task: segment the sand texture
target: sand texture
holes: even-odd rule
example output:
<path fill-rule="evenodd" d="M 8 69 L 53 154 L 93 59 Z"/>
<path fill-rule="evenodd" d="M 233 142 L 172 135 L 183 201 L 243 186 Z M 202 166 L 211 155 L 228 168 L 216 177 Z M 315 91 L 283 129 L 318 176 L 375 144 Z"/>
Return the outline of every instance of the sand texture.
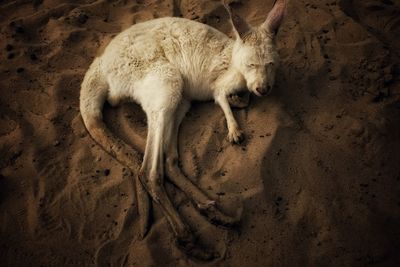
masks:
<path fill-rule="evenodd" d="M 105 0 L 66 1 L 62 0 L 0 1 L 0 266 L 368 266 L 400 266 L 400 0 L 372 0 L 290 1 L 285 20 L 277 36 L 277 42 L 282 63 L 277 75 L 277 83 L 272 94 L 262 98 L 251 96 L 249 107 L 233 111 L 247 139 L 242 145 L 232 145 L 226 140 L 227 128 L 222 110 L 213 103 L 194 103 L 181 127 L 179 145 L 182 168 L 189 178 L 221 203 L 228 212 L 243 206 L 242 220 L 238 227 L 225 229 L 211 224 L 199 214 L 185 195 L 167 182 L 166 187 L 176 207 L 200 237 L 201 242 L 219 253 L 220 257 L 210 262 L 193 261 L 176 247 L 170 228 L 159 207 L 154 206 L 151 231 L 143 241 L 138 238 L 139 221 L 132 173 L 100 148 L 87 133 L 79 113 L 79 90 L 84 74 L 92 61 L 115 35 L 135 23 L 163 16 L 180 16 L 206 23 L 228 34 L 232 31 L 220 1 L 168 0 L 113 1 Z M 104 107 L 105 124 L 117 135 L 129 143 L 133 132 L 146 137 L 146 121 L 143 113 L 136 104 L 125 104 L 118 108 Z M 257 25 L 264 20 L 274 0 L 244 0 L 232 6 L 250 23 Z"/>

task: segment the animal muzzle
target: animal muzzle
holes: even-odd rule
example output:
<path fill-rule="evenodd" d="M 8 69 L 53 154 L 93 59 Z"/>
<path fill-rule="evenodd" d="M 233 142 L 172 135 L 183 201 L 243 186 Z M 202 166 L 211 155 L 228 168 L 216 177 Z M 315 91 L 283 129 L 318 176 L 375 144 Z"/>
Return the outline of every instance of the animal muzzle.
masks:
<path fill-rule="evenodd" d="M 260 96 L 264 96 L 269 94 L 272 90 L 272 86 L 268 85 L 263 87 L 258 87 L 255 89 Z"/>

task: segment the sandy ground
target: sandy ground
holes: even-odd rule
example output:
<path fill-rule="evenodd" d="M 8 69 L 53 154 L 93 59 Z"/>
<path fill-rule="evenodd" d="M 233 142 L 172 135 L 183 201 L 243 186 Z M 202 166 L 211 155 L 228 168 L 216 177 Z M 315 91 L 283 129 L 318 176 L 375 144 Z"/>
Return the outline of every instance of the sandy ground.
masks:
<path fill-rule="evenodd" d="M 227 130 L 222 110 L 212 103 L 195 103 L 183 123 L 180 136 L 180 148 L 182 167 L 189 177 L 222 203 L 228 210 L 243 205 L 244 212 L 239 228 L 223 229 L 212 225 L 195 211 L 190 201 L 172 185 L 166 184 L 176 206 L 204 243 L 220 253 L 221 257 L 211 262 L 192 261 L 176 247 L 169 226 L 158 207 L 154 208 L 153 228 L 143 241 L 138 238 L 138 220 L 134 185 L 129 171 L 95 144 L 83 126 L 78 107 L 80 84 L 90 63 L 115 34 L 135 23 L 162 16 L 182 16 L 209 24 L 227 33 L 231 32 L 227 16 L 219 1 L 165 0 L 109 1 L 19 0 L 0 2 L 0 266 L 322 266 L 400 266 L 400 254 L 400 0 L 372 0 L 290 1 L 288 15 L 277 37 L 282 64 L 277 76 L 277 85 L 271 96 L 263 98 L 252 97 L 250 107 L 233 111 L 246 135 L 246 143 L 234 147 L 226 141 Z M 131 130 L 146 136 L 145 116 L 137 105 L 125 105 L 115 109 L 106 107 L 104 112 L 108 126 L 128 143 Z M 263 21 L 274 1 L 250 0 L 233 7 L 254 26 Z"/>

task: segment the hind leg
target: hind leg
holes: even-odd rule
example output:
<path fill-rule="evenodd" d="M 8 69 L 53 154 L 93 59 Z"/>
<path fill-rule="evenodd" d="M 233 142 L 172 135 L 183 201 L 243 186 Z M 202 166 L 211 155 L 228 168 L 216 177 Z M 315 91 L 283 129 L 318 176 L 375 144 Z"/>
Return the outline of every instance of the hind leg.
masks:
<path fill-rule="evenodd" d="M 216 207 L 216 202 L 210 198 L 199 188 L 194 184 L 183 174 L 178 165 L 179 158 L 178 151 L 178 143 L 179 127 L 186 113 L 190 107 L 190 102 L 183 100 L 176 110 L 172 127 L 171 126 L 170 135 L 167 139 L 170 142 L 166 144 L 167 153 L 166 154 L 166 170 L 168 178 L 186 194 L 190 198 L 196 203 L 198 209 L 214 223 L 226 226 L 232 225 L 239 221 L 241 214 L 240 209 L 236 217 L 231 217 L 224 214 Z"/>
<path fill-rule="evenodd" d="M 147 139 L 143 161 L 139 177 L 146 190 L 151 196 L 155 203 L 160 206 L 174 234 L 177 238 L 179 246 L 187 253 L 195 257 L 203 259 L 210 259 L 216 257 L 211 253 L 199 248 L 195 245 L 195 239 L 190 229 L 182 219 L 168 196 L 164 186 L 164 164 L 166 144 L 169 143 L 168 139 L 171 135 L 174 118 L 178 105 L 181 100 L 181 84 L 177 82 L 165 81 L 161 81 L 157 78 L 153 76 L 151 82 L 145 83 L 146 87 L 146 95 L 141 104 L 147 116 L 148 126 L 148 132 Z M 149 93 L 155 97 L 148 98 Z"/>
<path fill-rule="evenodd" d="M 147 141 L 143 163 L 141 170 L 141 176 L 140 178 L 155 202 L 161 206 L 170 224 L 175 235 L 179 238 L 183 239 L 190 238 L 188 229 L 173 206 L 165 190 L 163 177 L 164 175 L 164 141 L 165 134 L 168 129 L 167 124 L 172 116 L 171 112 L 163 110 L 164 111 L 153 112 L 148 119 L 148 132 Z"/>
<path fill-rule="evenodd" d="M 190 229 L 182 219 L 175 208 L 166 192 L 164 185 L 164 154 L 165 138 L 170 130 L 168 124 L 172 119 L 173 112 L 164 110 L 152 114 L 148 120 L 148 136 L 143 164 L 141 169 L 140 176 L 142 183 L 153 199 L 161 208 L 169 223 L 178 242 L 179 247 L 191 256 L 205 260 L 209 260 L 216 257 L 216 255 L 209 251 L 202 249 L 195 244 L 196 242 L 195 238 Z"/>
<path fill-rule="evenodd" d="M 183 100 L 179 106 L 176 111 L 171 129 L 169 133 L 168 142 L 166 145 L 167 154 L 166 152 L 166 171 L 168 176 L 171 181 L 189 196 L 195 199 L 198 206 L 204 208 L 214 204 L 215 201 L 210 199 L 198 188 L 187 178 L 184 175 L 181 171 L 178 165 L 179 160 L 178 149 L 178 141 L 179 127 L 185 115 L 190 107 L 190 102 Z"/>

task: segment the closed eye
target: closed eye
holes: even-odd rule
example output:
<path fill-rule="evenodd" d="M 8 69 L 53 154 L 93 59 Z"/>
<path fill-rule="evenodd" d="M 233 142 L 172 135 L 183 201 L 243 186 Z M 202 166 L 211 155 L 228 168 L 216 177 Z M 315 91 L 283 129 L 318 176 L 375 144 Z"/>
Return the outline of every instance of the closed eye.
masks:
<path fill-rule="evenodd" d="M 251 68 L 255 68 L 256 66 L 256 64 L 248 64 L 247 67 Z"/>

